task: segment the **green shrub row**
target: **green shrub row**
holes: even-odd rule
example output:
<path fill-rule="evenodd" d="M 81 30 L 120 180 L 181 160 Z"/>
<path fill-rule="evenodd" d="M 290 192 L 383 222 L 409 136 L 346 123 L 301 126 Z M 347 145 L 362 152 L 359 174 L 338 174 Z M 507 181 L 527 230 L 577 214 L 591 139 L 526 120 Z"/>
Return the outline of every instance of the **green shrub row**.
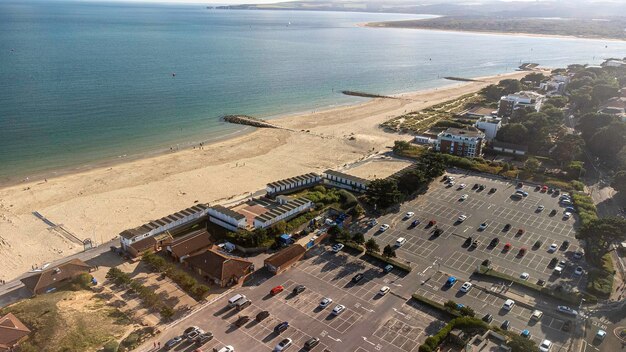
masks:
<path fill-rule="evenodd" d="M 174 264 L 167 261 L 163 258 L 153 253 L 146 253 L 142 256 L 142 260 L 155 271 L 163 273 L 182 288 L 186 292 L 197 300 L 202 300 L 209 293 L 209 287 L 198 283 L 196 279 L 184 271 L 177 268 Z"/>
<path fill-rule="evenodd" d="M 145 307 L 161 311 L 165 307 L 167 307 L 162 300 L 153 290 L 142 284 L 140 280 L 133 279 L 126 273 L 115 267 L 113 267 L 106 273 L 106 278 L 110 280 L 115 284 L 126 288 L 130 291 L 137 294 Z M 166 320 L 172 316 L 161 316 Z"/>
<path fill-rule="evenodd" d="M 460 317 L 461 315 L 459 311 L 457 310 L 451 310 L 439 303 L 422 296 L 417 294 L 412 294 L 412 298 L 433 308 L 451 316 L 456 317 Z"/>
<path fill-rule="evenodd" d="M 456 328 L 465 331 L 471 331 L 480 333 L 484 333 L 488 329 L 488 325 L 486 323 L 479 319 L 471 317 L 458 317 L 453 319 L 434 335 L 427 338 L 423 344 L 419 347 L 418 351 L 423 352 L 435 351 L 439 345 L 446 339 L 452 330 Z"/>
<path fill-rule="evenodd" d="M 392 259 L 394 258 L 388 258 L 378 253 L 372 252 L 367 252 L 366 255 L 368 255 L 374 258 L 389 264 L 393 265 L 394 267 L 404 271 L 408 273 L 412 271 L 412 267 L 404 263 L 398 262 L 399 261 Z"/>
<path fill-rule="evenodd" d="M 572 199 L 578 213 L 579 218 L 581 227 L 587 225 L 593 220 L 598 218 L 597 214 L 597 210 L 595 205 L 591 197 L 587 195 L 574 193 L 572 196 Z"/>

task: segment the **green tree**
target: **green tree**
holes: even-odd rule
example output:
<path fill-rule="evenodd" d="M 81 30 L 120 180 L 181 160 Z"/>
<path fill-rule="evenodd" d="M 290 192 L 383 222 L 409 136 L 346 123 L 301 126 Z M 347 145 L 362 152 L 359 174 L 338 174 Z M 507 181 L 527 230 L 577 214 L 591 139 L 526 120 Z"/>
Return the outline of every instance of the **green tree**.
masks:
<path fill-rule="evenodd" d="M 593 102 L 597 105 L 602 103 L 613 97 L 617 96 L 619 89 L 615 86 L 607 84 L 599 84 L 593 86 L 592 92 L 591 94 Z"/>
<path fill-rule="evenodd" d="M 497 140 L 503 142 L 511 143 L 516 144 L 523 144 L 527 141 L 528 137 L 528 130 L 523 124 L 519 123 L 511 123 L 502 127 L 497 133 Z"/>
<path fill-rule="evenodd" d="M 458 310 L 458 306 L 457 303 L 452 300 L 449 300 L 444 303 L 444 307 L 448 308 L 449 310 L 454 311 Z"/>
<path fill-rule="evenodd" d="M 395 258 L 396 256 L 396 254 L 395 250 L 392 246 L 388 245 L 386 245 L 383 250 L 383 256 L 387 258 Z"/>
<path fill-rule="evenodd" d="M 506 345 L 511 348 L 512 352 L 533 352 L 538 351 L 538 347 L 535 342 L 531 339 L 525 338 L 520 335 L 516 334 L 509 334 L 509 340 Z"/>
<path fill-rule="evenodd" d="M 555 147 L 552 152 L 553 159 L 561 165 L 568 164 L 581 154 L 584 142 L 580 136 L 572 134 L 568 134 L 559 139 Z"/>
<path fill-rule="evenodd" d="M 360 204 L 357 204 L 351 209 L 349 213 L 353 218 L 353 219 L 357 219 L 361 217 L 365 212 L 363 208 Z"/>
<path fill-rule="evenodd" d="M 529 157 L 526 161 L 524 165 L 526 170 L 532 173 L 535 173 L 538 169 L 540 165 L 539 161 L 535 158 L 533 157 Z"/>
<path fill-rule="evenodd" d="M 395 181 L 390 179 L 375 179 L 370 182 L 366 192 L 366 196 L 369 202 L 377 207 L 384 209 L 399 203 L 401 199 L 401 194 Z"/>
<path fill-rule="evenodd" d="M 108 341 L 103 347 L 103 352 L 117 352 L 119 348 L 119 343 L 116 341 Z"/>
<path fill-rule="evenodd" d="M 622 229 L 626 228 L 626 220 L 618 217 L 606 217 L 592 220 L 582 226 L 579 233 L 579 237 L 584 240 L 590 245 L 596 246 L 605 253 L 609 250 L 611 243 L 626 241 L 626 232 Z M 594 257 L 590 255 L 589 257 Z"/>
<path fill-rule="evenodd" d="M 159 313 L 162 319 L 166 321 L 170 321 L 173 316 L 175 312 L 174 311 L 171 307 L 164 305 L 161 309 Z"/>
<path fill-rule="evenodd" d="M 568 102 L 568 98 L 564 96 L 552 96 L 545 101 L 545 104 L 548 104 L 553 106 L 557 108 L 564 108 Z"/>
<path fill-rule="evenodd" d="M 570 102 L 575 105 L 575 106 L 578 111 L 585 112 L 590 111 L 593 106 L 592 101 L 593 103 L 592 97 L 588 89 L 581 88 L 572 92 L 570 96 Z"/>
<path fill-rule="evenodd" d="M 622 170 L 620 171 L 619 171 L 615 174 L 611 183 L 611 187 L 612 187 L 618 192 L 626 193 L 626 170 Z"/>
<path fill-rule="evenodd" d="M 501 87 L 492 84 L 486 87 L 481 90 L 481 94 L 489 101 L 494 102 L 499 101 L 500 98 L 505 95 L 504 91 Z"/>
<path fill-rule="evenodd" d="M 613 160 L 626 145 L 626 124 L 619 122 L 614 122 L 609 125 L 598 130 L 590 139 L 588 145 L 589 149 L 596 155 L 606 160 Z"/>
<path fill-rule="evenodd" d="M 527 75 L 522 79 L 525 81 L 533 82 L 534 86 L 539 86 L 540 83 L 547 80 L 548 78 L 542 73 L 538 72 L 534 72 Z"/>
<path fill-rule="evenodd" d="M 520 81 L 515 79 L 504 79 L 499 82 L 498 85 L 503 91 L 504 95 L 512 94 L 517 92 L 521 90 L 522 89 L 522 85 Z"/>
<path fill-rule="evenodd" d="M 420 169 L 416 169 L 405 173 L 400 176 L 397 181 L 399 191 L 406 195 L 410 195 L 417 191 L 420 187 L 428 181 L 426 176 L 424 172 Z"/>
<path fill-rule="evenodd" d="M 365 242 L 365 247 L 368 252 L 378 253 L 380 250 L 380 248 L 378 244 L 375 239 L 371 238 Z"/>
<path fill-rule="evenodd" d="M 581 131 L 581 135 L 584 140 L 588 142 L 595 133 L 600 129 L 618 120 L 612 115 L 607 114 L 595 113 L 587 113 L 580 117 L 577 129 Z"/>
<path fill-rule="evenodd" d="M 360 245 L 364 244 L 365 242 L 365 238 L 363 233 L 359 232 L 358 232 L 352 236 L 352 241 Z"/>
<path fill-rule="evenodd" d="M 473 317 L 475 316 L 475 312 L 472 308 L 468 306 L 464 306 L 459 310 L 461 314 L 461 315 L 466 316 Z"/>

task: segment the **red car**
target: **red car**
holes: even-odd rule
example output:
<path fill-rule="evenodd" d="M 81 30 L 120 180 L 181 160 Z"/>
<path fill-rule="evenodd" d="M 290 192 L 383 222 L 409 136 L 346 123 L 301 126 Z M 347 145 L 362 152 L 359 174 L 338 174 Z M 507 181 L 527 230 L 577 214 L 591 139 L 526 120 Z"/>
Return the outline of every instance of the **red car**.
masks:
<path fill-rule="evenodd" d="M 541 192 L 545 192 L 543 193 L 547 192 L 548 188 L 548 186 L 544 185 L 543 187 L 542 185 Z"/>
<path fill-rule="evenodd" d="M 504 247 L 504 251 L 508 251 L 512 249 L 512 245 L 510 243 L 506 243 Z"/>
<path fill-rule="evenodd" d="M 523 247 L 519 250 L 518 255 L 518 256 L 522 257 L 526 254 L 527 250 L 525 247 Z"/>
<path fill-rule="evenodd" d="M 434 226 L 437 222 L 434 220 L 430 220 L 428 224 L 429 228 L 431 226 Z"/>
<path fill-rule="evenodd" d="M 516 236 L 520 236 L 524 234 L 525 230 L 520 228 L 520 230 L 519 228 L 516 234 Z"/>
<path fill-rule="evenodd" d="M 270 294 L 271 295 L 273 296 L 276 295 L 284 290 L 284 286 L 283 288 L 282 284 L 271 289 Z"/>

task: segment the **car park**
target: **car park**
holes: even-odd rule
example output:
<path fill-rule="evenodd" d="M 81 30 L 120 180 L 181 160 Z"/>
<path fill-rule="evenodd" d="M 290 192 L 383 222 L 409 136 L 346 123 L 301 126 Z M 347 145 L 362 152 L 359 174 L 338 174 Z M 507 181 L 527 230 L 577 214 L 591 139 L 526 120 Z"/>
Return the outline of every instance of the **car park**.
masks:
<path fill-rule="evenodd" d="M 361 273 L 359 273 L 354 276 L 353 276 L 351 280 L 353 283 L 357 283 L 363 279 L 364 275 Z"/>
<path fill-rule="evenodd" d="M 336 253 L 341 251 L 344 247 L 344 245 L 340 243 L 338 243 L 332 246 L 332 251 Z"/>
<path fill-rule="evenodd" d="M 383 224 L 383 226 L 382 224 L 379 230 L 380 232 L 384 232 L 388 230 L 391 227 L 387 224 Z"/>
<path fill-rule="evenodd" d="M 238 327 L 240 327 L 244 325 L 252 319 L 248 316 L 241 316 L 235 321 L 234 325 Z"/>
<path fill-rule="evenodd" d="M 461 286 L 460 291 L 466 293 L 470 291 L 472 287 L 472 284 L 470 282 L 466 282 Z"/>
<path fill-rule="evenodd" d="M 386 286 L 384 286 L 378 291 L 378 295 L 383 296 L 387 294 L 390 290 L 390 287 Z"/>
<path fill-rule="evenodd" d="M 401 237 L 396 240 L 395 245 L 397 247 L 399 247 L 406 243 L 406 238 L 402 237 Z"/>
<path fill-rule="evenodd" d="M 166 350 L 170 350 L 174 348 L 174 347 L 178 345 L 183 341 L 183 337 L 181 336 L 175 336 L 166 342 L 164 346 Z"/>
<path fill-rule="evenodd" d="M 513 307 L 515 305 L 515 301 L 511 299 L 507 299 L 503 305 L 502 308 L 505 310 L 510 311 Z"/>
<path fill-rule="evenodd" d="M 334 315 L 338 315 L 345 311 L 346 307 L 340 304 L 334 307 L 332 313 Z"/>
<path fill-rule="evenodd" d="M 284 291 L 284 286 L 283 288 L 282 284 L 271 289 L 270 294 L 271 295 L 273 296 L 278 294 Z"/>
<path fill-rule="evenodd" d="M 290 324 L 286 321 L 284 321 L 275 326 L 274 331 L 275 333 L 279 334 L 283 332 L 288 329 L 289 325 Z"/>
<path fill-rule="evenodd" d="M 312 349 L 317 346 L 320 342 L 320 339 L 316 337 L 313 337 L 311 338 L 305 342 L 304 347 L 307 351 Z"/>
<path fill-rule="evenodd" d="M 275 352 L 278 352 L 286 350 L 287 348 L 291 346 L 293 342 L 292 339 L 288 338 L 285 338 L 278 343 L 274 349 Z"/>
<path fill-rule="evenodd" d="M 405 215 L 405 219 L 408 219 L 414 216 L 415 215 L 414 212 L 407 212 Z"/>
<path fill-rule="evenodd" d="M 296 286 L 295 286 L 292 292 L 295 295 L 299 294 L 304 291 L 306 290 L 306 286 L 302 285 L 298 285 Z"/>
<path fill-rule="evenodd" d="M 483 316 L 482 320 L 487 323 L 491 323 L 493 320 L 493 316 L 490 314 L 485 314 L 487 315 Z"/>
<path fill-rule="evenodd" d="M 331 298 L 325 297 L 320 301 L 319 306 L 321 308 L 325 308 L 330 305 L 333 301 Z"/>
<path fill-rule="evenodd" d="M 552 347 L 552 343 L 551 341 L 546 339 L 547 340 L 543 340 L 539 346 L 539 350 L 542 352 L 550 352 Z"/>
<path fill-rule="evenodd" d="M 578 312 L 569 307 L 565 306 L 558 306 L 557 309 L 558 312 L 568 315 L 573 316 L 577 316 L 578 314 Z"/>

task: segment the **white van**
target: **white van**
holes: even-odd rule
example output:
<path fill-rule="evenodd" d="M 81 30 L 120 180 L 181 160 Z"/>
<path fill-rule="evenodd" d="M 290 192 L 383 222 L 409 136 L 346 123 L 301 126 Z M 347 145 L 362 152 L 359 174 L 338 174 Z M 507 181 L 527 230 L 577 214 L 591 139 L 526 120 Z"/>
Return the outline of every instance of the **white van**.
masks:
<path fill-rule="evenodd" d="M 217 246 L 221 248 L 221 249 L 229 253 L 233 252 L 236 248 L 237 247 L 233 244 L 229 242 L 224 242 L 226 243 L 220 244 Z"/>
<path fill-rule="evenodd" d="M 406 243 L 406 238 L 402 237 L 398 238 L 395 245 L 398 247 L 399 247 Z"/>
<path fill-rule="evenodd" d="M 234 307 L 238 301 L 239 301 L 242 299 L 246 299 L 246 296 L 241 294 L 237 294 L 229 299 L 228 302 L 228 306 L 230 307 Z"/>

